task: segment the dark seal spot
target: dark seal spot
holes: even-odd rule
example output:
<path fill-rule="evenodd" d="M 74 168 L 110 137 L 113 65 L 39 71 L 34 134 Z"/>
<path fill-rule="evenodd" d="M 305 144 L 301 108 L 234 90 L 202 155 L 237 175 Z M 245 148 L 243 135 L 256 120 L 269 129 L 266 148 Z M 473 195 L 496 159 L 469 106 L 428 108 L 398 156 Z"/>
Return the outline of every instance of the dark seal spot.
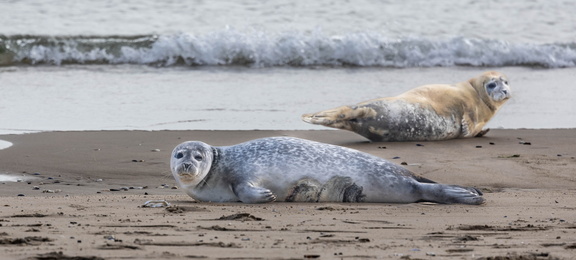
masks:
<path fill-rule="evenodd" d="M 303 179 L 298 181 L 294 187 L 285 200 L 287 202 L 317 202 L 319 197 L 320 189 L 320 183 L 312 179 Z"/>
<path fill-rule="evenodd" d="M 344 191 L 343 202 L 364 202 L 364 200 L 366 196 L 363 194 L 362 195 L 363 187 L 359 186 L 354 183 L 352 185 L 347 187 Z"/>

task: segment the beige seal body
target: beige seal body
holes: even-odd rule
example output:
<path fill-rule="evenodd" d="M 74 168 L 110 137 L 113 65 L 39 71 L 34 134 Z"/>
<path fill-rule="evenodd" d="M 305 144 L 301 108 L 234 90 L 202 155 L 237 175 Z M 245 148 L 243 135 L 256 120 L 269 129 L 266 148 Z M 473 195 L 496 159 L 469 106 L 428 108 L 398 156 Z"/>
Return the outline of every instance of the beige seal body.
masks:
<path fill-rule="evenodd" d="M 302 119 L 306 122 L 355 132 L 373 141 L 428 141 L 480 136 L 488 131 L 483 129 L 486 124 L 511 96 L 511 92 L 507 77 L 502 73 L 491 71 L 469 80 L 454 84 L 436 84 L 420 86 L 397 96 L 376 99 L 349 106 L 344 106 L 315 113 L 302 115 Z"/>

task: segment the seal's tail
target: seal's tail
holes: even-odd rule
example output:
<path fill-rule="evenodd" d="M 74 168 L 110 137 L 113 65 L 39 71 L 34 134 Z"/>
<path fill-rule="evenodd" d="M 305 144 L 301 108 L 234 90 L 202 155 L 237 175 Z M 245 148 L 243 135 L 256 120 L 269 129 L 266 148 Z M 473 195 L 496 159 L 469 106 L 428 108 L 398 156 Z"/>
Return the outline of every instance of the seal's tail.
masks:
<path fill-rule="evenodd" d="M 342 106 L 336 108 L 322 111 L 315 113 L 306 114 L 302 115 L 302 121 L 313 124 L 322 125 L 329 127 L 348 130 L 352 130 L 352 125 L 356 123 L 360 119 L 371 117 L 374 117 L 376 113 L 372 108 L 361 106 Z"/>

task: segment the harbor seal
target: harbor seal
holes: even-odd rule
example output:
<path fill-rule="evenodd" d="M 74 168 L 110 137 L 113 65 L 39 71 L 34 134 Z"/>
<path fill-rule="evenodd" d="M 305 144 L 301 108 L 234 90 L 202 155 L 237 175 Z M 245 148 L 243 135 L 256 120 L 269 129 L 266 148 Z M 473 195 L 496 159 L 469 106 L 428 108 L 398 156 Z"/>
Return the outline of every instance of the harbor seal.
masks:
<path fill-rule="evenodd" d="M 315 124 L 352 131 L 365 137 L 374 142 L 393 141 L 429 141 L 480 136 L 484 135 L 490 129 L 482 130 L 485 125 L 511 96 L 511 93 L 507 77 L 502 73 L 491 71 L 469 80 L 452 85 L 444 84 L 424 85 L 408 91 L 398 96 L 375 99 L 350 106 L 345 106 L 310 114 L 304 114 L 301 119 L 308 123 Z"/>
<path fill-rule="evenodd" d="M 482 204 L 484 200 L 481 192 L 473 188 L 468 188 L 452 185 L 439 184 L 425 178 L 417 176 L 408 170 L 378 157 L 348 148 L 301 139 L 288 137 L 272 137 L 254 140 L 231 146 L 214 147 L 202 142 L 189 141 L 176 146 L 172 153 L 170 166 L 173 176 L 180 187 L 190 196 L 197 201 L 217 202 L 226 202 L 263 203 L 275 201 L 298 202 L 358 202 L 409 203 L 423 201 L 442 203 Z"/>

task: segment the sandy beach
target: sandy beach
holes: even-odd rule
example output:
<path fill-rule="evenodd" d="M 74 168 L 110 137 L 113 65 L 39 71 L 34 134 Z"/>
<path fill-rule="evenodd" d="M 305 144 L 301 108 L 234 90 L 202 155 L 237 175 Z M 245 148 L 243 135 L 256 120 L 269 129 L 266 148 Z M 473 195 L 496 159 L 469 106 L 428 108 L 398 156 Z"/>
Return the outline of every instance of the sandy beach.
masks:
<path fill-rule="evenodd" d="M 574 80 L 576 73 L 576 44 L 574 33 L 576 1 L 498 1 L 497 6 L 474 0 L 417 1 L 153 1 L 59 1 L 0 1 L 0 76 L 0 259 L 84 260 L 111 259 L 576 259 L 576 110 Z M 200 140 L 217 147 L 269 136 L 292 136 L 356 149 L 381 157 L 439 183 L 472 186 L 484 193 L 485 205 L 337 203 L 295 203 L 277 202 L 258 205 L 196 202 L 177 187 L 169 168 L 171 150 L 183 141 Z M 372 143 L 354 133 L 332 130 L 303 122 L 300 115 L 379 98 L 395 96 L 424 84 L 455 84 L 491 70 L 507 74 L 513 96 L 484 127 L 493 128 L 485 137 L 434 142 Z M 149 200 L 165 207 L 143 207 Z"/>
<path fill-rule="evenodd" d="M 342 131 L 130 131 L 56 132 L 0 136 L 2 140 L 12 142 L 14 146 L 0 151 L 0 175 L 15 177 L 19 182 L 0 181 L 0 248 L 3 259 L 293 259 L 311 258 L 332 259 L 362 259 L 381 258 L 404 259 L 573 259 L 576 252 L 575 183 L 576 129 L 544 130 L 505 130 L 495 129 L 482 138 L 452 140 L 439 142 L 369 143 L 360 136 Z M 412 204 L 276 203 L 253 205 L 237 203 L 197 203 L 176 187 L 169 171 L 169 155 L 174 146 L 186 140 L 200 140 L 213 145 L 230 145 L 257 138 L 269 136 L 294 136 L 358 149 L 403 165 L 414 172 L 437 182 L 473 186 L 483 191 L 487 201 L 485 205 L 478 206 L 419 203 Z M 165 200 L 172 205 L 167 208 L 147 208 L 141 206 L 148 200 Z"/>

